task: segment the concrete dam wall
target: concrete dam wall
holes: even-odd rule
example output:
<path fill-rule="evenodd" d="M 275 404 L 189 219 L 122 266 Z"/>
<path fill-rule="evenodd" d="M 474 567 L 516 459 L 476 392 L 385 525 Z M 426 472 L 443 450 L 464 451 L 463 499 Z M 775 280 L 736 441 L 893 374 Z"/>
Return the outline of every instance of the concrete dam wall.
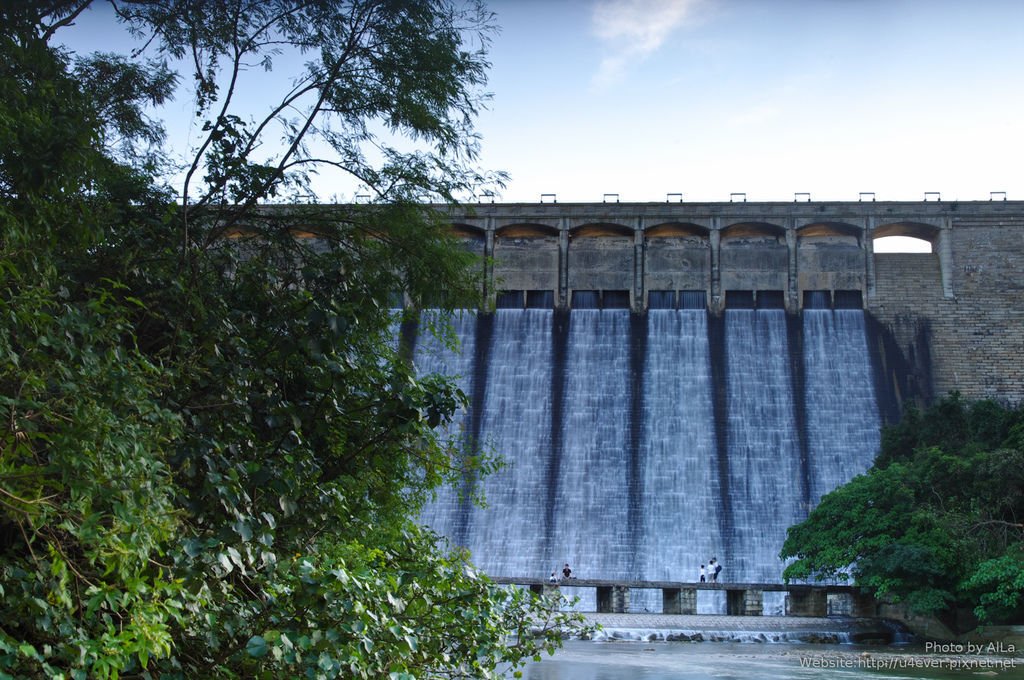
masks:
<path fill-rule="evenodd" d="M 491 304 L 570 309 L 596 298 L 599 306 L 639 311 L 667 306 L 707 308 L 714 316 L 731 307 L 782 308 L 793 314 L 809 306 L 863 309 L 889 336 L 885 357 L 898 398 L 926 402 L 954 390 L 970 398 L 990 398 L 1017 403 L 1024 398 L 1024 201 L 941 202 L 870 202 L 811 203 L 478 204 L 446 214 L 468 247 L 492 259 L 484 276 Z M 896 235 L 912 236 L 932 243 L 932 253 L 874 253 L 874 239 Z"/>
<path fill-rule="evenodd" d="M 491 309 L 460 314 L 456 329 L 462 348 L 455 353 L 410 327 L 402 335 L 420 371 L 455 374 L 473 404 L 449 432 L 469 445 L 485 445 L 505 457 L 508 466 L 484 481 L 488 508 L 473 507 L 462 490 L 447 490 L 425 510 L 424 520 L 473 553 L 474 561 L 491 575 L 544 577 L 567 561 L 584 578 L 696 581 L 700 565 L 717 556 L 729 581 L 779 582 L 783 565 L 777 556 L 788 527 L 804 518 L 821 496 L 869 467 L 877 451 L 880 424 L 897 418 L 901 404 L 957 388 L 967 396 L 1020 399 L 1022 332 L 1018 276 L 1024 207 L 1017 203 L 929 204 L 483 205 L 450 218 L 466 245 L 489 257 L 485 279 Z M 872 239 L 900 233 L 931 241 L 933 253 L 887 255 L 873 253 Z M 704 612 L 722 611 L 725 602 L 697 602 Z M 639 592 L 631 606 L 658 611 Z M 765 612 L 782 609 L 766 595 Z"/>

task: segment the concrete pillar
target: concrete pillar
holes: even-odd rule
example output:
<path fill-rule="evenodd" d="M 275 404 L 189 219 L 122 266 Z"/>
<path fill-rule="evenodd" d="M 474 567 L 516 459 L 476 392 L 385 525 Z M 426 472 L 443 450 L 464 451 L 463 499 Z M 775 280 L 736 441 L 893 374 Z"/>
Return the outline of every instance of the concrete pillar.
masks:
<path fill-rule="evenodd" d="M 788 253 L 788 264 L 787 287 L 785 299 L 786 312 L 797 313 L 800 308 L 798 278 L 798 240 L 793 218 L 787 218 L 786 240 Z"/>
<path fill-rule="evenodd" d="M 625 613 L 629 610 L 630 594 L 629 587 L 618 585 L 612 587 L 611 597 L 612 603 L 612 613 Z"/>
<path fill-rule="evenodd" d="M 633 312 L 642 312 L 646 308 L 645 299 L 645 284 L 644 280 L 645 270 L 645 240 L 643 228 L 643 218 L 639 217 L 634 233 L 634 271 L 631 307 Z"/>
<path fill-rule="evenodd" d="M 857 617 L 876 617 L 878 614 L 878 604 L 875 598 L 871 594 L 853 592 L 851 595 L 852 603 L 852 608 L 851 615 Z"/>
<path fill-rule="evenodd" d="M 493 260 L 495 243 L 495 237 L 493 225 L 493 217 L 486 218 L 484 253 L 484 284 L 483 298 L 487 310 L 494 309 L 496 302 L 496 292 L 494 282 Z"/>
<path fill-rule="evenodd" d="M 954 299 L 953 281 L 952 228 L 951 218 L 945 217 L 937 239 L 937 247 L 943 294 L 944 299 Z"/>
<path fill-rule="evenodd" d="M 872 216 L 866 218 L 865 228 L 862 238 L 862 248 L 864 253 L 865 263 L 865 307 L 867 304 L 868 300 L 873 300 L 876 295 L 875 267 L 873 247 L 873 232 L 876 225 L 876 218 Z"/>
<path fill-rule="evenodd" d="M 696 614 L 696 599 L 697 593 L 696 589 L 690 588 L 662 588 L 663 601 L 662 612 L 665 614 L 684 614 L 691 615 Z"/>
<path fill-rule="evenodd" d="M 786 615 L 790 616 L 823 617 L 827 615 L 827 591 L 823 589 L 801 589 L 789 591 Z"/>
<path fill-rule="evenodd" d="M 759 616 L 763 614 L 763 592 L 760 590 L 748 589 L 729 589 L 726 591 L 727 599 L 727 614 L 737 616 Z"/>
<path fill-rule="evenodd" d="M 724 306 L 724 295 L 721 289 L 720 252 L 721 242 L 721 220 L 716 216 L 711 218 L 712 227 L 709 238 L 711 261 L 711 298 L 709 302 L 709 309 L 714 314 L 720 314 Z"/>
<path fill-rule="evenodd" d="M 763 615 L 763 591 L 759 590 L 744 590 L 743 614 L 747 616 L 759 616 Z"/>
<path fill-rule="evenodd" d="M 556 293 L 556 307 L 563 309 L 569 307 L 568 276 L 568 258 L 569 236 L 566 218 L 560 220 L 559 242 L 558 289 Z"/>
<path fill-rule="evenodd" d="M 693 615 L 697 614 L 697 589 L 682 589 L 680 593 L 680 614 L 684 614 Z"/>

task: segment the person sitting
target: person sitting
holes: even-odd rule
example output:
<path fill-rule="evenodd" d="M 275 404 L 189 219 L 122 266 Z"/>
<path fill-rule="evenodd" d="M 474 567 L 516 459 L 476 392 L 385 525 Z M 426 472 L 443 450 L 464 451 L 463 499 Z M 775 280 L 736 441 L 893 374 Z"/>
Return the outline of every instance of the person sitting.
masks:
<path fill-rule="evenodd" d="M 571 569 L 566 562 L 562 570 L 563 578 L 565 579 L 569 579 L 573 578 Z"/>
<path fill-rule="evenodd" d="M 557 581 L 556 572 L 552 571 L 549 577 L 548 581 L 551 583 L 556 583 Z"/>

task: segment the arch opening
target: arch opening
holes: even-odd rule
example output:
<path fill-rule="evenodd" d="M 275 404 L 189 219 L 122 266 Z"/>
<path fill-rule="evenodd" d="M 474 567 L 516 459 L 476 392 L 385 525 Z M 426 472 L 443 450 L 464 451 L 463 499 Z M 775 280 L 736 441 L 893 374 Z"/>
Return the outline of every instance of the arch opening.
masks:
<path fill-rule="evenodd" d="M 874 253 L 932 253 L 938 236 L 938 228 L 932 225 L 914 222 L 899 222 L 877 226 L 872 234 Z"/>

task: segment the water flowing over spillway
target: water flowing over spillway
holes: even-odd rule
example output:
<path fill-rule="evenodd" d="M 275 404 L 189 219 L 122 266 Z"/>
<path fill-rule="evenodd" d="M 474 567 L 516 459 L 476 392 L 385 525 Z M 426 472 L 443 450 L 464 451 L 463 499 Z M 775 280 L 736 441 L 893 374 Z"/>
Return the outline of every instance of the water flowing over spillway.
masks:
<path fill-rule="evenodd" d="M 551 338 L 552 312 L 545 310 L 499 310 L 495 313 L 492 346 L 487 367 L 488 393 L 482 403 L 481 445 L 504 455 L 509 465 L 484 480 L 483 492 L 489 507 L 474 506 L 468 509 L 469 525 L 467 545 L 480 547 L 473 552 L 479 565 L 493 575 L 504 569 L 509 573 L 536 573 L 547 564 L 542 537 L 537 535 L 537 527 L 546 526 L 548 514 L 548 493 L 551 462 Z"/>
<path fill-rule="evenodd" d="M 806 310 L 796 318 L 780 310 L 728 310 L 719 318 L 700 310 L 651 310 L 640 316 L 625 310 L 574 309 L 571 313 L 537 309 L 499 309 L 492 315 L 463 314 L 455 319 L 462 351 L 454 352 L 419 332 L 414 354 L 417 371 L 452 373 L 469 396 L 473 407 L 454 422 L 448 433 L 493 450 L 505 458 L 506 466 L 482 482 L 487 508 L 476 507 L 464 497 L 468 489 L 445 489 L 424 509 L 423 521 L 471 551 L 475 564 L 489 575 L 543 577 L 568 562 L 579 577 L 606 579 L 697 581 L 700 566 L 714 556 L 725 565 L 722 579 L 733 582 L 779 582 L 784 565 L 778 556 L 787 528 L 802 519 L 823 494 L 868 468 L 878 447 L 880 420 L 862 310 Z M 635 591 L 631 608 L 658 610 L 657 591 Z M 697 603 L 699 611 L 717 611 L 717 600 L 710 593 Z"/>
<path fill-rule="evenodd" d="M 856 310 L 806 310 L 803 314 L 804 355 L 808 409 L 808 426 L 810 474 L 810 499 L 814 504 L 826 493 L 860 473 L 869 465 L 878 446 L 880 421 L 877 407 L 873 408 L 875 393 L 871 375 L 863 312 Z"/>
<path fill-rule="evenodd" d="M 777 556 L 787 528 L 804 517 L 805 501 L 801 483 L 804 477 L 795 414 L 785 314 L 782 310 L 727 310 L 725 314 L 728 409 L 728 502 L 732 525 L 728 558 L 719 557 L 730 571 L 725 574 L 729 579 L 762 582 L 777 581 L 783 567 Z"/>

